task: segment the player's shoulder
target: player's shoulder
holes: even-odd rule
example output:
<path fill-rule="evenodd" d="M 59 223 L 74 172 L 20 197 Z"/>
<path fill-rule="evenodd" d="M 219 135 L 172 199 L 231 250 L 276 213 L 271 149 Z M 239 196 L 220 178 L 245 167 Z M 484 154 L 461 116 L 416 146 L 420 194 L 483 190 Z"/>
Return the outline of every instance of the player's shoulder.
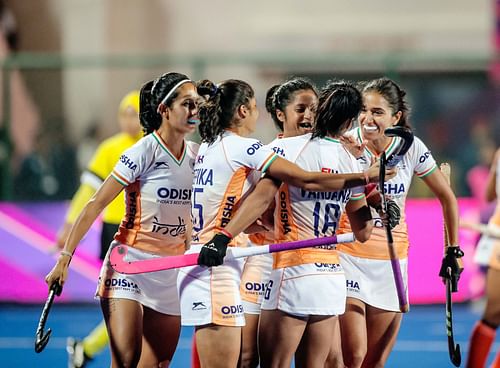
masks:
<path fill-rule="evenodd" d="M 193 141 L 190 141 L 186 140 L 186 147 L 187 153 L 189 156 L 196 157 L 196 156 L 198 153 L 200 146 L 201 145 Z"/>

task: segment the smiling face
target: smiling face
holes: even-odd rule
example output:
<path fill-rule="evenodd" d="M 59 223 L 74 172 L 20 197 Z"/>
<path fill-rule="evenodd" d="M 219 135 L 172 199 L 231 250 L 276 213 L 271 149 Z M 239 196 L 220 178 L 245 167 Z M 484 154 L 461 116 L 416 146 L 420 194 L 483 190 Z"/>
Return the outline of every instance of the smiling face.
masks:
<path fill-rule="evenodd" d="M 364 139 L 371 141 L 384 139 L 389 139 L 384 136 L 385 129 L 394 126 L 398 123 L 402 113 L 400 111 L 396 112 L 393 111 L 388 102 L 381 94 L 373 91 L 368 91 L 363 94 L 363 107 L 361 112 L 359 115 L 359 122 Z"/>
<path fill-rule="evenodd" d="M 168 108 L 167 119 L 172 128 L 186 134 L 194 132 L 199 121 L 198 116 L 198 103 L 200 98 L 193 83 L 189 82 L 180 86 L 177 91 L 177 96 Z"/>
<path fill-rule="evenodd" d="M 285 107 L 284 111 L 278 110 L 276 116 L 283 124 L 283 137 L 290 137 L 302 135 L 312 131 L 317 109 L 318 99 L 314 90 L 300 90 L 294 93 L 292 99 L 289 104 Z"/>

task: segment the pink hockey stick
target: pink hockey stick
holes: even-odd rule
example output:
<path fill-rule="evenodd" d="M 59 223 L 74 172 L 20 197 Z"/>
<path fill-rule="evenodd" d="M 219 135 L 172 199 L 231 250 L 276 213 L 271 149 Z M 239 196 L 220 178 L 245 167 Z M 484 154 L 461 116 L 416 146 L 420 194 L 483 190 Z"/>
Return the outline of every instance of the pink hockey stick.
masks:
<path fill-rule="evenodd" d="M 110 255 L 110 265 L 117 272 L 125 274 L 135 274 L 152 272 L 190 266 L 197 265 L 198 253 L 174 256 L 158 257 L 144 260 L 132 261 L 125 261 L 128 250 L 128 246 L 120 245 L 113 248 Z M 318 246 L 350 242 L 354 241 L 354 235 L 350 233 L 335 236 L 310 239 L 284 243 L 279 243 L 260 246 L 243 248 L 229 247 L 224 260 L 229 260 L 238 258 L 271 253 L 288 250 Z"/>

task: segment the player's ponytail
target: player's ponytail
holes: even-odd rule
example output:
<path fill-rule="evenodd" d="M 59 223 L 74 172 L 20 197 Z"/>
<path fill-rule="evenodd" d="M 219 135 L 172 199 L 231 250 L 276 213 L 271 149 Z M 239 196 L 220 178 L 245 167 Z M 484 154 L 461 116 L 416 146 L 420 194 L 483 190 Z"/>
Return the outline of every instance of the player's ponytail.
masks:
<path fill-rule="evenodd" d="M 200 120 L 199 131 L 202 141 L 211 144 L 226 130 L 237 125 L 238 121 L 235 118 L 235 114 L 238 108 L 242 105 L 249 106 L 250 99 L 254 97 L 254 93 L 252 87 L 245 81 L 229 79 L 217 85 L 208 80 L 204 80 L 197 83 L 198 94 L 209 97 L 199 105 L 198 115 Z"/>

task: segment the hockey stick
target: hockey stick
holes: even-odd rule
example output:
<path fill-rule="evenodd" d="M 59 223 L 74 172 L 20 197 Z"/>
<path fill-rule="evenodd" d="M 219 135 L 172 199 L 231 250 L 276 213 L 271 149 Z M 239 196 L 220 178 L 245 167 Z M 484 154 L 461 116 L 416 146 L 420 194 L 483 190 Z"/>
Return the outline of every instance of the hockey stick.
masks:
<path fill-rule="evenodd" d="M 385 224 L 385 227 L 391 264 L 399 303 L 400 310 L 403 314 L 409 311 L 409 307 L 406 294 L 406 290 L 402 276 L 399 260 L 396 254 L 392 232 L 389 224 Z M 382 201 L 382 209 L 386 214 L 387 210 L 387 206 L 384 188 L 386 164 L 386 154 L 384 150 L 381 156 L 380 161 L 380 166 L 379 181 L 380 193 Z"/>
<path fill-rule="evenodd" d="M 500 238 L 500 231 L 490 227 L 486 224 L 470 222 L 465 222 L 465 221 L 460 223 L 461 228 L 473 231 L 478 232 L 483 235 L 485 235 L 494 238 Z"/>
<path fill-rule="evenodd" d="M 52 331 L 49 327 L 45 334 L 44 329 L 55 295 L 59 296 L 61 294 L 62 288 L 58 282 L 54 282 L 51 287 L 49 293 L 48 297 L 43 308 L 41 315 L 36 332 L 35 341 L 35 352 L 39 353 L 43 351 L 49 340 Z"/>
<path fill-rule="evenodd" d="M 461 353 L 459 344 L 455 344 L 454 340 L 453 329 L 452 299 L 452 291 L 459 289 L 457 284 L 452 283 L 451 268 L 448 267 L 447 272 L 450 277 L 446 279 L 446 324 L 448 340 L 448 346 L 449 356 L 452 363 L 457 367 L 459 367 L 461 363 Z M 449 186 L 450 184 L 451 166 L 447 163 L 443 163 L 440 165 L 440 169 L 444 176 Z M 444 238 L 445 248 L 450 245 L 449 242 L 449 237 L 446 226 L 446 222 L 444 222 Z"/>
<path fill-rule="evenodd" d="M 398 148 L 387 158 L 385 151 L 382 153 L 380 161 L 379 186 L 382 202 L 382 209 L 384 213 L 387 213 L 387 204 L 384 187 L 386 167 L 395 167 L 403 158 L 413 143 L 414 137 L 412 131 L 408 128 L 400 126 L 395 126 L 384 131 L 384 134 L 389 137 L 400 137 L 402 142 Z M 406 289 L 401 272 L 400 264 L 396 254 L 392 232 L 389 224 L 386 224 L 385 226 L 391 265 L 395 282 L 398 299 L 401 312 L 405 313 L 409 311 L 409 306 L 406 294 Z"/>
<path fill-rule="evenodd" d="M 176 256 L 158 257 L 144 260 L 132 261 L 126 261 L 125 257 L 128 251 L 127 246 L 121 245 L 112 248 L 110 256 L 110 265 L 117 272 L 125 274 L 134 274 L 152 272 L 177 268 L 181 267 L 197 265 L 198 253 L 194 253 Z M 231 247 L 227 248 L 227 253 L 224 259 L 228 260 L 257 255 L 273 253 L 288 250 L 318 246 L 350 242 L 354 241 L 354 235 L 351 233 L 347 233 L 329 237 L 323 237 L 298 241 L 243 248 Z"/>

